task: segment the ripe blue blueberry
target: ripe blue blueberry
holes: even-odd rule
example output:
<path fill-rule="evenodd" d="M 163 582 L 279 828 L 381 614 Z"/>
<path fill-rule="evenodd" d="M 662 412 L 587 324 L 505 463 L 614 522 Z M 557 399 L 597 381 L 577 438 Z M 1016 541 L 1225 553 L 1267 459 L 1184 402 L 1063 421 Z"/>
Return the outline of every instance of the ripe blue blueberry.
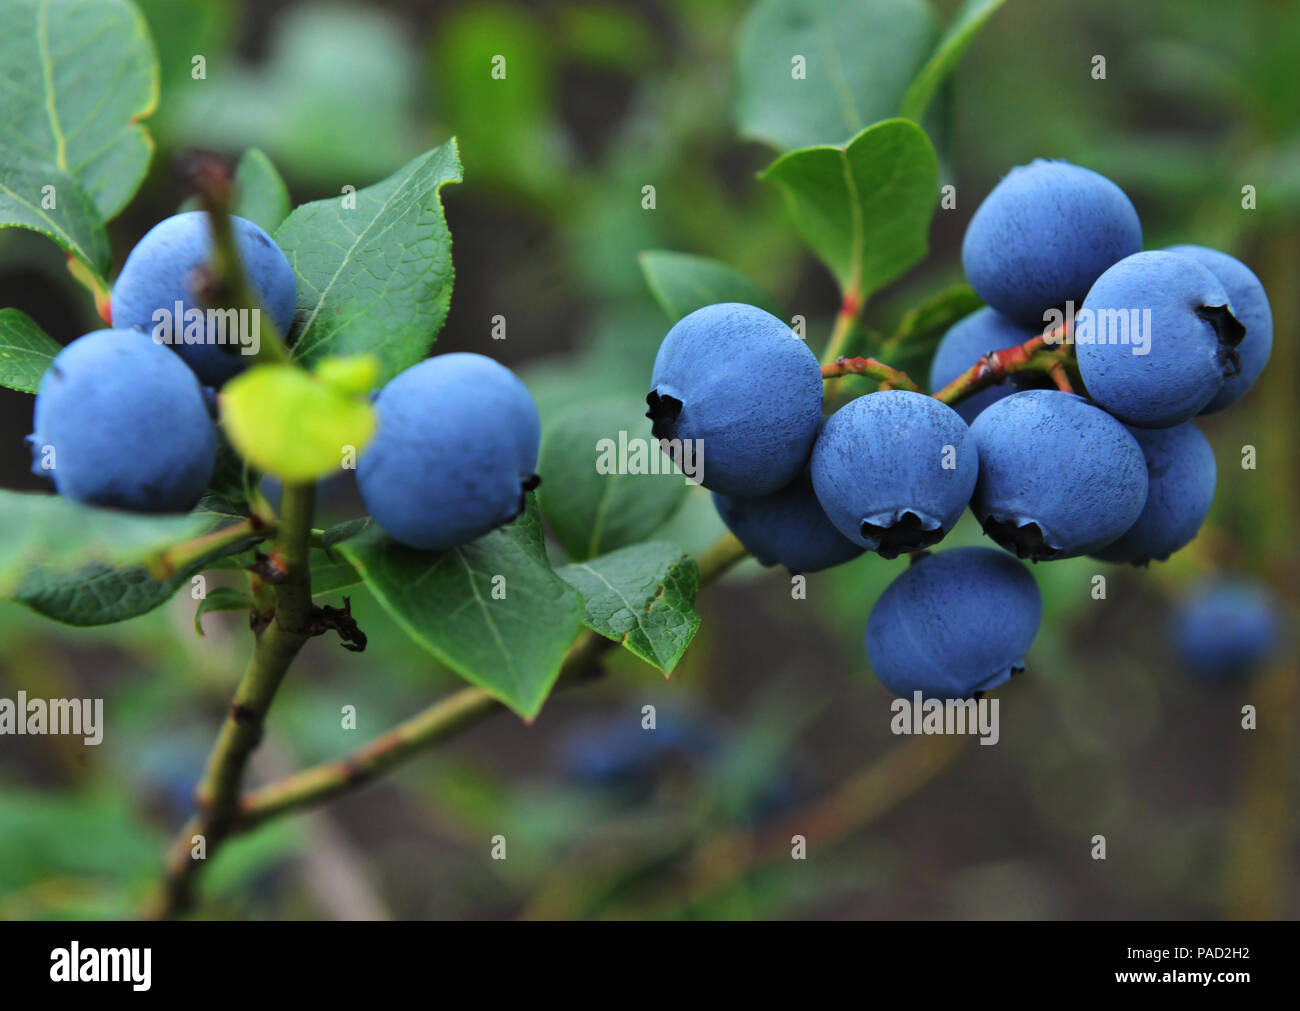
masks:
<path fill-rule="evenodd" d="M 1041 598 L 1036 581 L 1023 565 L 1002 552 L 982 547 L 965 547 L 925 555 L 894 580 L 875 604 L 866 625 L 866 649 L 873 671 L 890 690 L 902 697 L 919 690 L 926 698 L 970 698 L 974 693 L 993 689 L 1024 668 L 1024 656 L 1036 634 L 1041 618 Z"/>
<path fill-rule="evenodd" d="M 711 490 L 739 497 L 759 497 L 779 490 L 795 479 L 805 465 L 821 419 L 822 379 L 816 356 L 786 323 L 756 307 L 737 303 L 722 303 L 695 310 L 672 327 L 658 350 L 647 402 L 654 436 L 661 440 L 698 440 L 702 453 L 702 484 Z"/>
<path fill-rule="evenodd" d="M 1145 457 L 1148 471 L 1148 496 L 1142 512 L 1135 523 L 1117 540 L 1093 554 L 1101 560 L 1146 565 L 1152 560 L 1164 560 L 1193 539 L 1209 511 L 1215 491 L 1217 470 L 1213 451 L 1208 441 L 1191 422 L 1170 428 L 1151 430 L 1130 428 Z"/>
<path fill-rule="evenodd" d="M 1042 330 L 1045 310 L 1081 300 L 1098 277 L 1114 263 L 1142 248 L 1141 226 L 1131 201 L 1113 182 L 1092 171 L 1066 162 L 1040 160 L 1012 169 L 977 208 L 969 224 L 962 246 L 963 267 L 972 286 L 988 304 L 1027 328 Z"/>
<path fill-rule="evenodd" d="M 793 573 L 815 572 L 847 562 L 861 554 L 864 549 L 843 536 L 827 517 L 814 491 L 806 469 L 795 481 L 781 490 L 759 498 L 736 498 L 714 493 L 713 500 L 719 514 L 730 530 L 762 565 L 768 566 L 781 564 Z"/>
<path fill-rule="evenodd" d="M 191 328 L 187 340 L 183 333 L 191 310 L 206 310 L 203 294 L 204 274 L 213 252 L 210 225 L 206 211 L 176 214 L 155 225 L 131 251 L 114 286 L 110 305 L 115 328 L 136 328 L 152 336 L 161 322 L 169 321 L 178 335 L 170 345 L 207 386 L 219 387 L 247 364 L 251 356 L 240 353 L 240 341 L 248 342 L 253 334 L 234 332 L 245 324 L 230 322 L 230 317 L 212 318 Z M 232 215 L 231 222 L 238 243 L 243 269 L 252 289 L 282 335 L 286 335 L 292 323 L 296 304 L 294 272 L 282 252 L 265 230 L 245 219 Z M 218 326 L 225 328 L 224 344 Z M 248 326 L 261 324 L 249 319 Z M 177 302 L 182 306 L 177 319 Z"/>
<path fill-rule="evenodd" d="M 1015 393 L 984 410 L 971 426 L 979 457 L 979 479 L 971 505 L 985 532 L 1008 551 L 1038 561 L 1092 553 L 1119 538 L 1139 519 L 1148 493 L 1147 466 L 1141 449 L 1131 433 L 1111 416 L 1076 395 L 1050 390 L 1030 390 Z"/>
<path fill-rule="evenodd" d="M 1220 282 L 1226 291 L 1233 314 L 1245 328 L 1245 335 L 1235 349 L 1240 359 L 1240 373 L 1226 379 L 1221 390 L 1200 413 L 1207 414 L 1222 410 L 1239 400 L 1258 378 L 1270 356 L 1273 342 L 1273 320 L 1270 305 L 1262 284 L 1250 268 L 1240 261 L 1222 252 L 1196 245 L 1171 246 L 1168 251 L 1189 257 L 1208 269 Z"/>
<path fill-rule="evenodd" d="M 436 356 L 440 381 L 472 388 L 479 399 L 480 411 L 489 416 L 502 415 L 516 436 L 520 460 L 519 471 L 521 478 L 530 478 L 536 471 L 541 432 L 540 419 L 536 405 L 527 387 L 511 370 L 493 359 L 476 353 L 455 352 Z"/>
<path fill-rule="evenodd" d="M 1222 389 L 1225 379 L 1240 372 L 1240 359 L 1235 349 L 1245 331 L 1230 309 L 1227 291 L 1211 272 L 1191 258 L 1171 252 L 1151 251 L 1131 255 L 1107 270 L 1095 283 L 1076 318 L 1075 340 L 1079 371 L 1092 399 L 1127 424 L 1148 428 L 1166 428 L 1189 420 L 1209 404 Z"/>
<path fill-rule="evenodd" d="M 709 759 L 720 749 L 723 736 L 717 726 L 686 711 L 661 710 L 654 729 L 646 730 L 636 721 L 630 722 L 622 718 L 594 720 L 580 724 L 567 734 L 563 743 L 563 763 L 569 778 L 584 784 L 639 792 L 648 790 L 672 759 Z"/>
<path fill-rule="evenodd" d="M 816 495 L 830 520 L 846 538 L 889 559 L 937 543 L 957 522 L 969 501 L 980 469 L 970 428 L 952 408 L 923 394 L 894 390 L 874 393 L 853 400 L 828 418 L 812 452 L 811 473 Z"/>
<path fill-rule="evenodd" d="M 1175 649 L 1186 668 L 1195 675 L 1218 679 L 1256 673 L 1270 657 L 1278 645 L 1281 632 L 1279 609 L 1274 596 L 1265 586 L 1234 579 L 1211 579 L 1194 586 L 1179 603 L 1172 618 L 1171 629 Z"/>
<path fill-rule="evenodd" d="M 931 392 L 936 392 L 970 369 L 986 353 L 1020 345 L 1035 335 L 1032 331 L 1015 323 L 992 308 L 985 307 L 961 319 L 947 331 L 937 348 L 930 368 L 929 385 Z M 955 410 L 969 424 L 984 409 L 998 400 L 1015 392 L 1019 384 L 1017 376 L 1011 382 L 989 387 L 954 405 Z"/>
<path fill-rule="evenodd" d="M 393 378 L 374 400 L 379 423 L 375 437 L 358 462 L 357 481 L 368 512 L 389 536 L 410 547 L 426 550 L 446 550 L 468 542 L 514 519 L 523 509 L 524 493 L 536 485 L 531 473 L 537 457 L 539 437 L 536 410 L 525 391 L 502 379 L 503 368 L 463 360 L 475 356 L 447 355 L 427 359 Z"/>
<path fill-rule="evenodd" d="M 194 505 L 208 486 L 215 462 L 218 439 L 197 378 L 175 355 L 135 330 L 102 330 L 89 333 L 68 344 L 54 359 L 41 381 L 34 407 L 34 433 L 27 437 L 32 451 L 34 474 L 51 477 L 59 494 L 86 504 L 149 512 L 186 511 Z"/>

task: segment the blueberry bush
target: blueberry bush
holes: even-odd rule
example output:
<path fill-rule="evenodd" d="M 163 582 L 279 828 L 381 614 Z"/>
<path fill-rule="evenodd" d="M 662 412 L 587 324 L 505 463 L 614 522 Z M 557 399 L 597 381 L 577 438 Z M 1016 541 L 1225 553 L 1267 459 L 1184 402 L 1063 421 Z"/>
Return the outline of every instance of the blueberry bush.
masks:
<path fill-rule="evenodd" d="M 0 494 L 1 633 L 16 656 L 40 640 L 30 615 L 76 629 L 130 655 L 179 656 L 188 673 L 139 692 L 154 779 L 174 834 L 164 853 L 104 789 L 105 810 L 44 808 L 55 835 L 117 824 L 108 870 L 131 867 L 126 886 L 53 904 L 60 915 L 193 913 L 209 863 L 217 913 L 244 911 L 236 895 L 294 847 L 290 816 L 344 797 L 504 709 L 517 717 L 495 747 L 515 750 L 554 697 L 618 669 L 625 717 L 583 729 L 564 748 L 571 780 L 643 804 L 675 756 L 711 764 L 704 831 L 635 860 L 544 876 L 547 854 L 596 818 L 589 793 L 509 795 L 450 773 L 423 788 L 478 829 L 498 821 L 530 886 L 525 915 L 680 915 L 635 895 L 633 868 L 686 865 L 690 915 L 763 915 L 727 889 L 807 832 L 841 838 L 921 788 L 965 753 L 954 738 L 884 744 L 885 756 L 802 808 L 785 750 L 812 709 L 774 697 L 733 726 L 702 719 L 671 693 L 697 653 L 716 654 L 704 589 L 717 581 L 822 612 L 820 632 L 766 640 L 795 681 L 807 639 L 843 638 L 853 649 L 826 663 L 846 679 L 861 666 L 883 685 L 858 717 L 886 728 L 892 699 L 1004 700 L 1071 662 L 1070 612 L 1110 607 L 1107 589 L 1172 600 L 1162 648 L 1204 682 L 1272 685 L 1249 705 L 1294 716 L 1294 673 L 1269 675 L 1285 648 L 1287 596 L 1274 587 L 1262 506 L 1250 497 L 1257 440 L 1273 474 L 1289 473 L 1286 443 L 1200 430 L 1251 404 L 1278 366 L 1273 337 L 1295 277 L 1229 253 L 1288 241 L 1239 242 L 1253 189 L 1295 187 L 1262 144 L 1251 175 L 1223 190 L 1155 155 L 1147 163 L 1117 141 L 1073 144 L 1027 133 L 987 145 L 988 187 L 964 182 L 953 75 L 1003 0 L 967 0 L 939 17 L 921 0 L 757 0 L 739 21 L 709 4 L 682 5 L 694 51 L 647 89 L 626 139 L 592 155 L 562 131 L 547 38 L 582 65 L 645 76 L 646 22 L 614 6 L 461 7 L 434 27 L 428 58 L 441 108 L 437 144 L 416 151 L 402 31 L 374 12 L 296 7 L 256 68 L 226 51 L 227 5 L 99 0 L 7 0 L 0 54 L 0 226 L 59 267 L 64 315 L 0 308 L 0 384 L 28 398 L 31 482 Z M 560 235 L 563 256 L 587 286 L 579 308 L 556 305 L 545 252 L 510 249 L 538 277 L 526 303 L 455 317 L 455 292 L 502 267 L 443 201 L 473 187 Z M 514 335 L 559 324 L 582 316 L 590 336 L 552 364 L 500 362 Z M 717 156 L 718 133 L 744 137 L 736 194 L 689 162 Z M 1220 206 L 1171 228 L 1158 196 L 1149 228 L 1141 195 L 1155 192 Z M 5 865 L 0 890 L 20 915 L 49 913 L 23 873 Z M 13 800 L 0 813 L 36 864 L 44 830 Z M 331 639 L 348 652 L 341 680 L 325 692 L 312 680 Z M 143 616 L 184 609 L 193 647 Z M 354 706 L 367 691 L 362 745 L 334 732 Z M 261 745 L 283 711 L 300 757 Z M 156 733 L 170 707 L 189 707 L 183 735 Z M 643 710 L 637 686 L 655 673 L 668 692 Z M 1294 556 L 1294 527 L 1282 517 L 1270 543 Z M 433 695 L 418 672 L 428 668 L 453 687 Z M 1258 106 L 1255 134 L 1286 133 Z M 224 711 L 192 708 L 235 686 Z M 1110 84 L 1078 51 L 1080 79 Z M 930 243 L 961 250 L 935 269 Z M 1150 637 L 1115 618 L 1116 637 Z"/>

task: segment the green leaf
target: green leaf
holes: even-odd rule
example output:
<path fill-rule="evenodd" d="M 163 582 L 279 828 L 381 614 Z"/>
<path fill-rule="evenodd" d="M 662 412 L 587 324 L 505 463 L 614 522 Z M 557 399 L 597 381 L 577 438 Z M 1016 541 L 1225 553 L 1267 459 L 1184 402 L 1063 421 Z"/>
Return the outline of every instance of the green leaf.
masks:
<path fill-rule="evenodd" d="M 376 425 L 375 410 L 365 399 L 340 393 L 336 388 L 290 364 L 270 364 L 255 366 L 231 379 L 223 388 L 220 397 L 223 426 L 235 449 L 258 469 L 291 482 L 307 482 L 338 471 L 349 449 L 354 456 L 370 441 Z"/>
<path fill-rule="evenodd" d="M 26 569 L 37 564 L 51 571 L 71 571 L 91 561 L 120 566 L 137 563 L 173 544 L 200 535 L 219 525 L 211 514 L 197 510 L 188 514 L 159 516 L 90 507 L 55 495 L 0 490 L 0 594 L 8 593 L 21 580 Z"/>
<path fill-rule="evenodd" d="M 79 259 L 102 285 L 110 267 L 110 248 L 100 213 L 89 196 L 72 177 L 50 165 L 18 161 L 0 161 L 0 228 L 17 227 L 29 229 L 47 236 L 68 254 Z M 0 158 L 6 157 L 0 147 Z"/>
<path fill-rule="evenodd" d="M 260 149 L 252 148 L 245 152 L 238 164 L 235 176 L 237 196 L 233 210 L 235 214 L 253 222 L 272 235 L 289 214 L 291 208 L 289 192 L 278 172 L 267 156 Z"/>
<path fill-rule="evenodd" d="M 46 616 L 72 625 L 92 625 L 121 621 L 157 607 L 197 573 L 221 559 L 248 549 L 261 538 L 254 535 L 214 550 L 165 582 L 152 578 L 142 562 L 176 543 L 211 532 L 238 518 L 229 504 L 209 496 L 189 515 L 138 514 L 85 506 L 56 496 L 0 490 L 0 596 L 11 598 Z"/>
<path fill-rule="evenodd" d="M 669 251 L 653 250 L 640 253 L 638 260 L 652 295 L 674 323 L 696 309 L 709 305 L 726 302 L 741 302 L 759 307 L 778 316 L 782 315 L 773 300 L 756 285 L 724 263 L 705 257 Z"/>
<path fill-rule="evenodd" d="M 336 553 L 322 549 L 312 548 L 310 555 L 310 561 L 313 597 L 322 597 L 361 583 L 361 576 L 352 565 Z"/>
<path fill-rule="evenodd" d="M 537 494 L 547 521 L 571 560 L 580 561 L 638 542 L 664 523 L 682 504 L 688 485 L 681 473 L 671 469 L 671 463 L 652 436 L 642 405 L 633 400 L 618 399 L 580 406 L 558 417 L 543 435 L 538 471 L 545 476 Z M 626 459 L 619 460 L 619 446 L 627 447 Z"/>
<path fill-rule="evenodd" d="M 296 272 L 298 304 L 294 356 L 309 365 L 329 356 L 370 352 L 380 358 L 382 383 L 429 355 L 450 305 L 453 277 L 450 236 L 440 200 L 441 186 L 462 179 L 455 139 L 419 156 L 382 182 L 342 197 L 335 197 L 299 206 L 274 235 Z"/>
<path fill-rule="evenodd" d="M 584 607 L 580 595 L 554 573 L 545 559 L 540 517 L 530 495 L 528 511 L 515 522 L 466 545 L 441 553 L 415 551 L 391 540 L 371 523 L 359 535 L 338 544 L 337 549 L 353 564 L 372 593 L 408 634 L 458 674 L 486 691 L 528 720 L 537 714 L 559 675 L 562 661 L 580 627 Z"/>
<path fill-rule="evenodd" d="M 158 65 L 145 23 L 136 8 L 125 0 L 7 0 L 4 11 L 4 31 L 0 35 L 0 64 L 3 68 L 4 87 L 0 88 L 0 165 L 50 166 L 79 184 L 94 204 L 96 221 L 111 219 L 127 204 L 144 178 L 152 152 L 152 140 L 140 120 L 152 114 L 158 97 Z M 76 200 L 71 191 L 59 186 L 59 202 Z"/>
<path fill-rule="evenodd" d="M 16 308 L 0 309 L 0 385 L 26 393 L 36 393 L 41 379 L 61 346 L 51 338 L 29 317 Z"/>
<path fill-rule="evenodd" d="M 886 346 L 892 348 L 925 338 L 936 333 L 941 334 L 961 319 L 982 307 L 984 303 L 968 283 L 962 282 L 941 290 L 907 311 L 901 318 L 893 334 L 886 342 Z"/>
<path fill-rule="evenodd" d="M 952 73 L 964 52 L 992 15 L 1001 7 L 1005 0 L 966 0 L 954 18 L 925 65 L 907 90 L 899 109 L 900 116 L 920 122 L 932 98 L 944 80 Z"/>
<path fill-rule="evenodd" d="M 254 606 L 254 602 L 248 594 L 242 591 L 226 587 L 217 587 L 209 591 L 199 602 L 195 612 L 194 627 L 197 634 L 201 636 L 205 635 L 201 623 L 202 615 L 212 611 L 224 611 L 247 610 Z"/>
<path fill-rule="evenodd" d="M 738 50 L 737 120 L 741 133 L 784 149 L 841 143 L 876 122 L 896 115 L 908 87 L 932 50 L 938 31 L 930 7 L 922 0 L 761 0 L 752 7 L 741 28 Z M 795 57 L 805 60 L 806 77 L 796 78 Z"/>
<path fill-rule="evenodd" d="M 634 545 L 585 562 L 562 566 L 557 573 L 581 593 L 585 602 L 584 624 L 605 637 L 621 643 L 634 654 L 670 675 L 698 629 L 700 618 L 693 608 L 699 582 L 696 560 L 685 556 L 677 546 L 660 541 Z"/>
<path fill-rule="evenodd" d="M 822 146 L 793 151 L 773 162 L 760 176 L 781 186 L 800 234 L 820 259 L 832 270 L 845 296 L 863 299 L 907 270 L 924 256 L 928 247 L 928 229 L 938 196 L 938 171 L 936 154 L 924 132 L 910 120 L 892 119 L 865 129 L 845 147 Z"/>

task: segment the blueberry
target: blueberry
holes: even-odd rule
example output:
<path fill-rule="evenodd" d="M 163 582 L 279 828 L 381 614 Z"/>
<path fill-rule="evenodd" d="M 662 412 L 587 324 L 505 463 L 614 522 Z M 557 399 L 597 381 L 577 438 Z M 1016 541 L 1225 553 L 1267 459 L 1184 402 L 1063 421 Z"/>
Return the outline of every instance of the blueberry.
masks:
<path fill-rule="evenodd" d="M 206 490 L 216 461 L 217 437 L 199 382 L 175 355 L 135 330 L 100 330 L 83 335 L 60 351 L 41 380 L 34 408 L 34 433 L 27 438 L 32 450 L 34 474 L 52 477 L 59 494 L 87 504 L 149 512 L 185 511 L 192 507 Z"/>
<path fill-rule="evenodd" d="M 1137 521 L 1117 540 L 1093 554 L 1101 560 L 1146 565 L 1152 560 L 1164 560 L 1193 539 L 1209 511 L 1216 487 L 1216 463 L 1211 445 L 1193 424 L 1187 423 L 1172 428 L 1155 430 L 1129 429 L 1145 455 L 1148 474 L 1148 493 L 1146 503 Z"/>
<path fill-rule="evenodd" d="M 1041 331 L 1047 309 L 1082 300 L 1095 280 L 1111 265 L 1142 248 L 1141 226 L 1132 203 L 1118 186 L 1093 171 L 1064 162 L 1037 159 L 1028 165 L 1011 169 L 976 210 L 967 228 L 962 249 L 963 267 L 972 286 L 988 304 L 1023 326 Z"/>
<path fill-rule="evenodd" d="M 1076 319 L 1075 340 L 1079 371 L 1092 399 L 1127 424 L 1148 428 L 1167 428 L 1188 420 L 1206 407 L 1221 390 L 1225 379 L 1240 372 L 1240 359 L 1235 349 L 1245 331 L 1230 309 L 1227 291 L 1211 272 L 1192 259 L 1176 253 L 1153 251 L 1131 255 L 1107 270 L 1093 285 Z"/>
<path fill-rule="evenodd" d="M 1257 672 L 1272 655 L 1280 639 L 1280 615 L 1275 597 L 1267 587 L 1241 580 L 1214 578 L 1194 586 L 1177 605 L 1171 624 L 1173 643 L 1180 658 L 1190 673 L 1207 678 L 1224 678 Z"/>
<path fill-rule="evenodd" d="M 464 360 L 480 356 L 443 355 L 421 362 L 393 378 L 374 401 L 379 423 L 375 437 L 358 461 L 357 478 L 362 498 L 372 517 L 389 536 L 412 548 L 444 551 L 470 541 L 514 519 L 523 509 L 524 493 L 536 484 L 531 473 L 536 461 L 539 441 L 536 409 L 525 389 L 506 380 L 510 373 L 502 366 Z"/>
<path fill-rule="evenodd" d="M 1200 413 L 1207 414 L 1222 410 L 1239 400 L 1254 383 L 1269 359 L 1273 342 L 1273 320 L 1270 305 L 1262 284 L 1254 273 L 1242 262 L 1222 252 L 1196 245 L 1171 246 L 1168 251 L 1189 257 L 1208 269 L 1220 282 L 1226 291 L 1233 314 L 1245 328 L 1245 335 L 1235 349 L 1240 359 L 1240 373 L 1226 379 L 1221 390 Z"/>
<path fill-rule="evenodd" d="M 822 379 L 816 356 L 786 323 L 756 307 L 737 303 L 721 303 L 695 310 L 672 327 L 658 350 L 647 400 L 654 437 L 663 440 L 699 440 L 703 453 L 702 484 L 711 490 L 739 497 L 758 497 L 775 492 L 792 482 L 805 465 L 821 419 Z"/>
<path fill-rule="evenodd" d="M 992 308 L 985 307 L 961 319 L 947 331 L 937 348 L 930 368 L 929 385 L 931 392 L 936 392 L 970 369 L 983 356 L 991 351 L 1002 350 L 1022 344 L 1034 336 L 1033 332 L 1015 323 Z M 957 403 L 953 408 L 969 424 L 986 407 L 1015 391 L 1020 385 L 1019 377 L 1015 377 L 1011 382 L 989 387 Z"/>
<path fill-rule="evenodd" d="M 971 507 L 988 535 L 1009 551 L 1038 561 L 1092 553 L 1117 539 L 1137 521 L 1148 495 L 1147 469 L 1142 450 L 1130 432 L 1117 420 L 1077 395 L 1047 390 L 1026 390 L 1004 398 L 982 412 L 971 426 L 979 457 L 979 477 Z"/>
<path fill-rule="evenodd" d="M 156 312 L 166 311 L 179 331 L 185 326 L 184 314 L 191 309 L 206 310 L 203 295 L 204 275 L 213 250 L 207 212 L 194 211 L 171 216 L 154 226 L 131 251 L 113 288 L 111 305 L 114 326 L 121 328 L 135 328 L 153 336 L 159 323 Z M 265 231 L 249 220 L 231 216 L 246 279 L 282 335 L 288 335 L 296 306 L 294 272 L 283 253 Z M 252 356 L 240 353 L 239 341 L 250 337 L 239 324 L 226 323 L 225 343 L 212 321 L 191 332 L 195 340 L 170 344 L 206 385 L 218 387 L 244 367 Z M 175 303 L 182 302 L 181 319 L 175 319 Z"/>
<path fill-rule="evenodd" d="M 721 734 L 713 724 L 688 713 L 664 710 L 660 714 L 655 730 L 648 730 L 624 718 L 587 720 L 566 733 L 562 745 L 562 762 L 568 778 L 586 785 L 648 793 L 659 773 L 674 759 L 709 758 L 721 747 Z"/>
<path fill-rule="evenodd" d="M 536 472 L 541 432 L 538 409 L 527 387 L 512 371 L 495 360 L 476 353 L 455 352 L 437 356 L 440 381 L 473 388 L 480 399 L 480 410 L 489 415 L 499 414 L 509 419 L 509 424 L 516 436 L 519 455 L 519 473 L 522 478 L 530 478 Z"/>
<path fill-rule="evenodd" d="M 938 542 L 957 522 L 970 499 L 979 470 L 975 444 L 968 426 L 951 407 L 919 393 L 893 390 L 874 393 L 852 400 L 828 419 L 813 449 L 811 472 L 815 492 L 832 523 L 848 539 L 889 559 Z"/>
<path fill-rule="evenodd" d="M 796 480 L 783 489 L 760 498 L 736 498 L 714 493 L 713 500 L 718 513 L 731 531 L 762 565 L 768 566 L 781 564 L 793 573 L 814 572 L 847 562 L 861 554 L 864 548 L 844 537 L 828 519 L 814 492 L 809 473 L 805 470 Z"/>
<path fill-rule="evenodd" d="M 1023 565 L 1001 551 L 967 546 L 924 556 L 891 582 L 874 607 L 866 625 L 866 649 L 873 670 L 887 687 L 901 697 L 920 690 L 926 698 L 967 698 L 975 693 L 995 688 L 1024 667 L 1024 656 L 1036 634 L 1041 617 L 1041 598 L 1036 581 Z"/>

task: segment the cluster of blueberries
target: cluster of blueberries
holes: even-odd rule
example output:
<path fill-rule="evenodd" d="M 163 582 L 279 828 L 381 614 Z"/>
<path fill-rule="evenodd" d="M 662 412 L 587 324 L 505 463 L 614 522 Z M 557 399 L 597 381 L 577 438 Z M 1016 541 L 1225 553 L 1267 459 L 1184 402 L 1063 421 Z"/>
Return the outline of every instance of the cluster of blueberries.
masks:
<path fill-rule="evenodd" d="M 179 334 L 192 311 L 203 312 L 213 250 L 207 214 L 189 211 L 159 222 L 132 250 L 114 286 L 111 299 L 112 329 L 93 331 L 73 341 L 58 354 L 39 385 L 30 444 L 35 474 L 52 478 L 60 495 L 91 505 L 149 512 L 189 510 L 209 486 L 216 460 L 215 392 L 252 360 L 239 352 L 244 343 L 201 314 L 189 339 L 157 340 L 162 313 L 173 316 L 169 331 Z M 513 519 L 522 510 L 524 493 L 533 486 L 541 433 L 537 408 L 524 385 L 507 367 L 478 354 L 454 353 L 429 358 L 398 375 L 374 395 L 378 432 L 357 461 L 358 485 L 369 512 L 390 537 L 417 549 L 440 550 L 466 543 Z M 249 285 L 281 334 L 289 334 L 296 308 L 295 272 L 272 238 L 255 223 L 233 216 L 232 227 Z"/>
<path fill-rule="evenodd" d="M 867 550 L 891 558 L 939 543 L 969 506 L 993 541 L 1017 557 L 1043 561 L 1084 555 L 1140 565 L 1163 559 L 1192 540 L 1209 510 L 1216 482 L 1214 453 L 1190 419 L 1231 405 L 1257 378 L 1272 349 L 1272 317 L 1262 284 L 1246 266 L 1226 254 L 1193 245 L 1146 253 L 1134 205 L 1114 182 L 1067 162 L 1038 160 L 1011 171 L 976 209 L 961 250 L 966 276 L 987 305 L 948 330 L 934 357 L 930 387 L 938 391 L 990 352 L 1021 345 L 1060 322 L 1054 339 L 1071 334 L 1086 397 L 1054 388 L 1034 388 L 1028 371 L 952 406 L 920 393 L 889 389 L 858 397 L 823 419 L 822 373 L 814 355 L 784 322 L 753 306 L 731 303 L 708 306 L 686 316 L 670 330 L 659 351 L 647 400 L 653 433 L 675 453 L 686 439 L 703 447 L 703 480 L 727 526 L 760 561 L 807 573 L 840 564 Z M 1040 622 L 1041 602 L 1035 579 L 1009 554 L 989 548 L 964 548 L 923 555 L 887 588 L 868 619 L 865 644 L 875 672 L 896 693 L 961 698 L 994 688 L 1018 670 Z"/>

